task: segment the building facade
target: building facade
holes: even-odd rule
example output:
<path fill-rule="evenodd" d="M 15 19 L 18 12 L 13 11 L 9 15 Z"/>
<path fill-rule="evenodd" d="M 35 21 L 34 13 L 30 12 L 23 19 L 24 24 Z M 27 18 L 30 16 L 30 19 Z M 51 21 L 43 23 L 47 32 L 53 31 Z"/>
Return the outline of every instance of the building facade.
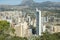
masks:
<path fill-rule="evenodd" d="M 41 22 L 41 11 L 37 9 L 36 10 L 36 33 L 37 35 L 41 35 L 42 31 Z"/>

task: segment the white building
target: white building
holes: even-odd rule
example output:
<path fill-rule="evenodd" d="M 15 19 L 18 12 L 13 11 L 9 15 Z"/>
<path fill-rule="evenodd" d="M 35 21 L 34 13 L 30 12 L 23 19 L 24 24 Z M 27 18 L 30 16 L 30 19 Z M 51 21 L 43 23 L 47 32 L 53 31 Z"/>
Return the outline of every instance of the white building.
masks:
<path fill-rule="evenodd" d="M 42 30 L 41 23 L 41 11 L 37 9 L 36 10 L 36 28 L 37 26 L 36 31 L 37 35 L 41 35 Z"/>
<path fill-rule="evenodd" d="M 38 35 L 42 35 L 42 32 L 44 32 L 46 28 L 45 29 L 44 22 L 46 21 L 42 21 L 45 19 L 40 15 L 42 15 L 40 10 L 36 9 L 36 28 L 37 26 L 36 31 L 37 36 Z"/>

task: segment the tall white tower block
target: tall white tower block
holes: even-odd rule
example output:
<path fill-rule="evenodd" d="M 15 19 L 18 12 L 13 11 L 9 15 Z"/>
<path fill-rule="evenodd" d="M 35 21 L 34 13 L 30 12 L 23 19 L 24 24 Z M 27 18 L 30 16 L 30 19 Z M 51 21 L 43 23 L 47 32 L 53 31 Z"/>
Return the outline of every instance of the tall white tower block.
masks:
<path fill-rule="evenodd" d="M 37 29 L 36 27 L 36 33 L 37 35 L 41 35 L 42 31 L 41 22 L 41 11 L 37 9 L 36 10 L 36 25 Z"/>

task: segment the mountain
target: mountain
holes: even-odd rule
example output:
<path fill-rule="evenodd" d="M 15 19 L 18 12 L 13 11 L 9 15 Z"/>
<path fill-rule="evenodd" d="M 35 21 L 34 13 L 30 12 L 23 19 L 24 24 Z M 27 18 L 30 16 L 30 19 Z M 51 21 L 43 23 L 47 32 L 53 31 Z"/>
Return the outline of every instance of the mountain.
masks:
<path fill-rule="evenodd" d="M 47 2 L 43 2 L 39 5 L 46 7 L 60 7 L 60 2 L 56 2 L 46 1 Z"/>
<path fill-rule="evenodd" d="M 44 9 L 53 10 L 60 10 L 60 2 L 55 2 L 48 1 L 40 3 L 40 6 L 38 6 Z"/>
<path fill-rule="evenodd" d="M 21 5 L 27 5 L 25 6 L 33 5 L 34 1 L 32 0 L 22 0 Z"/>
<path fill-rule="evenodd" d="M 0 5 L 0 10 L 3 10 L 1 9 L 6 10 L 18 10 L 25 9 L 23 10 L 29 9 L 34 10 L 35 8 L 39 8 L 41 10 L 60 10 L 60 2 L 53 2 L 49 1 L 38 3 L 32 0 L 22 0 L 21 4 L 17 5 Z"/>
<path fill-rule="evenodd" d="M 42 10 L 56 10 L 54 9 L 60 10 L 60 2 L 53 2 L 49 1 L 38 3 L 32 0 L 23 0 L 21 4 L 18 6 L 29 6 L 29 8 L 36 9 L 34 8 L 38 8 Z"/>
<path fill-rule="evenodd" d="M 27 6 L 25 5 L 32 6 L 37 6 L 44 7 L 42 6 L 47 7 L 60 7 L 60 2 L 53 2 L 49 1 L 38 3 L 37 3 L 32 0 L 23 0 L 21 4 L 19 5 Z"/>

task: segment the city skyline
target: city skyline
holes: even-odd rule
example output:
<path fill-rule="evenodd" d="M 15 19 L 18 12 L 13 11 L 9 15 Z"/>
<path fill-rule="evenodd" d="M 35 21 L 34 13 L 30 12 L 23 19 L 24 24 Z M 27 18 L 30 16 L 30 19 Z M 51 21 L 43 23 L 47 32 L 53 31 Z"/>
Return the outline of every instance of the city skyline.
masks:
<path fill-rule="evenodd" d="M 22 0 L 0 0 L 0 4 L 4 4 L 11 5 L 16 5 L 20 4 Z M 60 2 L 60 0 L 33 0 L 36 2 L 40 2 L 49 1 L 56 2 Z"/>

